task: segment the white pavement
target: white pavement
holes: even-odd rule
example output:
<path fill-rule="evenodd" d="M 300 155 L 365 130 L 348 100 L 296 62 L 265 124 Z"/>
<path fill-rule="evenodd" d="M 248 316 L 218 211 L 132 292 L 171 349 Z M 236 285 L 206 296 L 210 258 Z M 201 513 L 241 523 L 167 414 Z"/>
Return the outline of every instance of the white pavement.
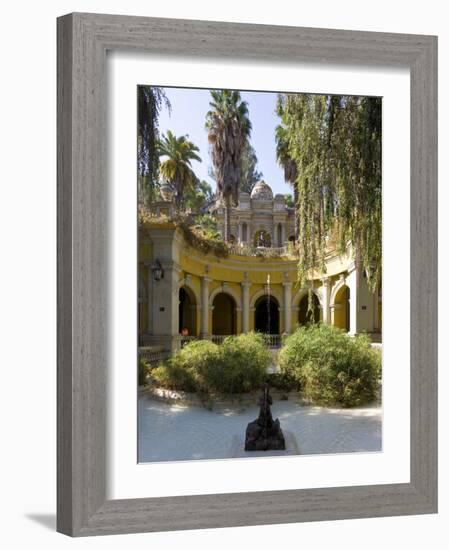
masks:
<path fill-rule="evenodd" d="M 144 395 L 139 400 L 138 408 L 139 414 L 139 462 L 202 459 L 231 458 L 236 437 L 243 439 L 247 424 L 258 416 L 259 409 L 255 406 L 247 408 L 244 412 L 213 412 L 201 407 L 172 404 L 165 403 Z M 343 409 L 300 406 L 297 402 L 290 401 L 275 401 L 272 407 L 273 418 L 279 418 L 283 430 L 291 432 L 295 438 L 300 454 L 321 454 L 357 452 L 377 452 L 382 450 L 382 412 L 380 407 L 370 407 L 354 409 Z"/>

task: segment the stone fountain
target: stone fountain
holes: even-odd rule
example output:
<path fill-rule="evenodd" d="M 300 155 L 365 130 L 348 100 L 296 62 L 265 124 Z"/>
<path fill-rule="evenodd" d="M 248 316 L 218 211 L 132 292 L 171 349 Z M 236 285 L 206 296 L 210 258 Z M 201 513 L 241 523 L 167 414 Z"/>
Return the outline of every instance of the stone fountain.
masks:
<path fill-rule="evenodd" d="M 269 393 L 269 388 L 268 384 L 264 384 L 259 402 L 260 408 L 259 417 L 254 421 L 249 423 L 246 430 L 245 445 L 245 451 L 263 451 L 274 450 L 281 451 L 286 449 L 284 436 L 280 427 L 280 423 L 279 419 L 273 420 L 271 411 L 272 399 Z"/>

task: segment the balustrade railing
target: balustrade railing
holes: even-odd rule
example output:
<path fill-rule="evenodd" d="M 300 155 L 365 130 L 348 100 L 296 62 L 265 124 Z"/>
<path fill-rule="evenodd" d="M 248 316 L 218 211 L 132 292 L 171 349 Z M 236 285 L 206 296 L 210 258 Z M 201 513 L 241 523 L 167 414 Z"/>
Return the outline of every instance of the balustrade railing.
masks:
<path fill-rule="evenodd" d="M 255 247 L 246 243 L 236 243 L 228 245 L 230 254 L 244 256 L 273 258 L 283 256 L 298 256 L 297 249 L 296 249 L 293 243 L 280 247 Z"/>
<path fill-rule="evenodd" d="M 170 352 L 162 348 L 148 347 L 139 347 L 139 357 L 147 363 L 152 366 L 156 366 L 160 362 L 166 360 L 170 356 Z"/>
<path fill-rule="evenodd" d="M 181 336 L 180 340 L 180 344 L 181 348 L 188 343 L 194 340 L 199 339 L 195 336 Z"/>
<path fill-rule="evenodd" d="M 282 342 L 281 335 L 277 334 L 264 334 L 264 336 L 267 347 L 273 348 L 277 348 L 281 346 Z M 212 342 L 220 345 L 227 336 L 226 335 L 212 335 L 210 338 Z"/>
<path fill-rule="evenodd" d="M 143 346 L 139 348 L 139 357 L 151 366 L 156 367 L 161 362 L 169 358 L 171 354 L 171 352 L 161 347 L 155 346 Z M 276 334 L 264 334 L 264 336 L 267 347 L 272 348 L 277 348 L 281 347 L 282 340 L 280 335 Z M 180 348 L 184 347 L 188 343 L 197 340 L 202 339 L 201 337 L 193 336 L 182 336 L 180 339 Z M 212 335 L 207 338 L 216 344 L 221 344 L 228 335 Z"/>
<path fill-rule="evenodd" d="M 277 348 L 281 347 L 281 336 L 278 334 L 264 334 L 268 347 L 273 348 Z"/>
<path fill-rule="evenodd" d="M 211 336 L 211 340 L 213 343 L 220 344 L 224 341 L 223 340 L 228 336 L 225 335 L 213 335 Z"/>

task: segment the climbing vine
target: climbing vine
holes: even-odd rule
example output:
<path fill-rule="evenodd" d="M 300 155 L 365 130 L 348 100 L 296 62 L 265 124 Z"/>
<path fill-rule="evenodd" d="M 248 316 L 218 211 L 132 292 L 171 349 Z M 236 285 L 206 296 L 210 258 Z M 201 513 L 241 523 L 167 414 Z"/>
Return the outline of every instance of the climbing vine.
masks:
<path fill-rule="evenodd" d="M 277 113 L 280 117 L 285 153 L 296 165 L 296 179 L 294 183 L 296 194 L 296 215 L 298 219 L 298 244 L 300 256 L 298 267 L 298 278 L 303 285 L 310 270 L 325 271 L 325 256 L 332 244 L 340 254 L 345 253 L 350 242 L 354 253 L 354 259 L 366 273 L 369 287 L 373 291 L 380 282 L 382 253 L 381 212 L 381 99 L 373 97 L 339 96 L 300 94 L 283 94 L 278 97 Z"/>

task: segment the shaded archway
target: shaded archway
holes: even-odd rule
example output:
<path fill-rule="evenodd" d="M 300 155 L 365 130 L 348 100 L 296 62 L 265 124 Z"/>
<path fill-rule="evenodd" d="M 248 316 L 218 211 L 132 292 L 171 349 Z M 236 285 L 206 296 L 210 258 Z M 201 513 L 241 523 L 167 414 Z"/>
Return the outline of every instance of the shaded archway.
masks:
<path fill-rule="evenodd" d="M 185 287 L 181 287 L 179 291 L 179 332 L 189 336 L 196 336 L 196 301 L 192 291 Z"/>
<path fill-rule="evenodd" d="M 213 301 L 212 330 L 213 335 L 231 335 L 236 334 L 236 305 L 234 299 L 228 294 L 224 292 L 221 292 L 216 295 Z"/>
<path fill-rule="evenodd" d="M 277 245 L 278 247 L 282 247 L 284 245 L 282 237 L 282 225 L 279 223 L 277 226 Z"/>
<path fill-rule="evenodd" d="M 340 289 L 336 293 L 334 302 L 333 307 L 333 325 L 337 327 L 346 330 L 348 333 L 350 329 L 350 288 L 346 285 L 342 285 Z"/>
<path fill-rule="evenodd" d="M 254 326 L 256 331 L 268 334 L 280 334 L 279 323 L 279 305 L 277 301 L 273 296 L 263 295 L 255 302 L 255 311 Z"/>
<path fill-rule="evenodd" d="M 309 297 L 307 292 L 302 298 L 299 303 L 298 310 L 298 325 L 303 326 L 314 323 L 318 323 L 320 320 L 320 305 L 319 300 L 316 294 L 312 293 L 312 309 L 309 309 Z"/>
<path fill-rule="evenodd" d="M 245 222 L 242 224 L 241 233 L 241 241 L 245 243 L 247 242 L 248 238 L 248 227 L 246 223 Z"/>
<path fill-rule="evenodd" d="M 269 233 L 267 231 L 263 230 L 259 230 L 254 234 L 253 243 L 255 247 L 271 247 L 271 237 Z"/>

